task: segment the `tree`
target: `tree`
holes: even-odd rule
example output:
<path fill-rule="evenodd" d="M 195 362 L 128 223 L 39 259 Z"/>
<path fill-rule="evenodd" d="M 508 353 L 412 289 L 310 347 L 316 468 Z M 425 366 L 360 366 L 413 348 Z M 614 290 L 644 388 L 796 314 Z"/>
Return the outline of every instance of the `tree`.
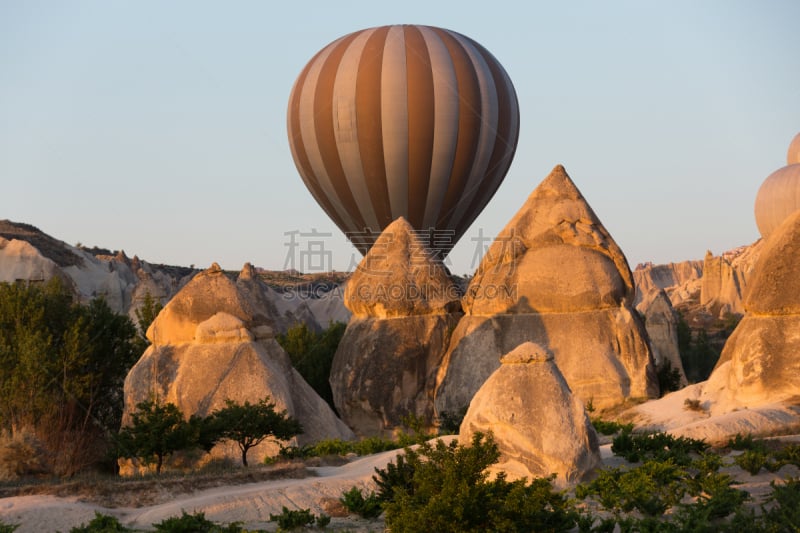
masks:
<path fill-rule="evenodd" d="M 70 475 L 80 468 L 102 456 L 107 437 L 119 428 L 122 410 L 122 386 L 126 375 L 138 355 L 133 343 L 135 328 L 127 317 L 115 314 L 101 297 L 84 306 L 73 301 L 73 295 L 57 277 L 43 284 L 0 283 L 0 428 L 12 432 L 31 430 L 42 440 L 55 462 L 56 473 Z"/>
<path fill-rule="evenodd" d="M 243 465 L 248 466 L 247 453 L 253 447 L 258 445 L 268 438 L 275 440 L 287 440 L 302 432 L 302 428 L 299 421 L 287 415 L 285 410 L 279 412 L 275 410 L 276 405 L 267 397 L 252 405 L 247 401 L 243 404 L 239 404 L 231 400 L 226 400 L 226 406 L 212 413 L 210 422 L 218 432 L 219 438 L 233 441 L 237 443 L 241 451 Z"/>
<path fill-rule="evenodd" d="M 161 403 L 153 398 L 137 404 L 135 412 L 131 414 L 132 424 L 121 429 L 118 435 L 118 444 L 119 456 L 129 458 L 137 457 L 156 464 L 156 473 L 160 474 L 164 458 L 177 451 L 192 447 L 195 443 L 195 433 L 191 424 L 185 420 L 183 414 L 175 404 L 169 403 Z"/>
<path fill-rule="evenodd" d="M 335 410 L 329 379 L 333 358 L 346 328 L 345 324 L 338 322 L 332 322 L 327 329 L 320 333 L 316 333 L 304 323 L 295 325 L 284 334 L 277 335 L 276 339 L 288 354 L 293 366 L 317 393 Z"/>
<path fill-rule="evenodd" d="M 159 300 L 152 297 L 149 291 L 146 293 L 142 303 L 135 311 L 138 327 L 137 342 L 142 353 L 150 343 L 146 336 L 147 331 L 152 323 L 163 308 L 163 306 Z"/>

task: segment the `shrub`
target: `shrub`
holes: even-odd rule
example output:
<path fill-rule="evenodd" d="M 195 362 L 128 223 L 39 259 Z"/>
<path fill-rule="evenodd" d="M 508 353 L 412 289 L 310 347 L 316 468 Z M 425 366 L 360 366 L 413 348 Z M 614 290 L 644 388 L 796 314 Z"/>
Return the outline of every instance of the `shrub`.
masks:
<path fill-rule="evenodd" d="M 124 527 L 116 517 L 106 515 L 96 512 L 94 518 L 86 525 L 82 525 L 78 527 L 73 527 L 70 531 L 70 533 L 124 533 L 133 532 L 134 530 Z"/>
<path fill-rule="evenodd" d="M 768 510 L 762 507 L 763 514 L 762 517 L 767 526 L 772 531 L 798 531 L 800 520 L 800 479 L 789 477 L 782 485 L 772 480 L 771 485 L 773 491 L 767 500 L 771 505 Z"/>
<path fill-rule="evenodd" d="M 340 500 L 346 509 L 351 513 L 356 514 L 364 518 L 369 519 L 378 517 L 382 511 L 380 500 L 373 491 L 365 498 L 361 490 L 357 487 L 353 486 L 349 491 L 345 492 Z"/>
<path fill-rule="evenodd" d="M 384 471 L 378 470 L 375 479 L 379 487 L 379 496 L 383 501 L 387 527 L 394 533 L 428 531 L 446 532 L 497 531 L 563 531 L 575 526 L 575 514 L 570 503 L 562 493 L 553 492 L 550 479 L 538 479 L 528 485 L 525 480 L 507 482 L 503 473 L 490 481 L 485 469 L 499 459 L 499 452 L 492 438 L 476 433 L 470 446 L 460 446 L 454 441 L 446 445 L 441 439 L 434 444 L 423 443 L 415 450 L 409 449 Z"/>
<path fill-rule="evenodd" d="M 310 511 L 310 509 L 289 510 L 287 507 L 283 506 L 281 514 L 277 515 L 270 514 L 270 522 L 277 522 L 279 530 L 291 530 L 312 525 L 318 519 Z"/>
<path fill-rule="evenodd" d="M 766 446 L 763 440 L 754 438 L 751 434 L 742 435 L 737 433 L 733 438 L 729 439 L 727 446 L 734 450 L 753 450 L 766 452 Z"/>
<path fill-rule="evenodd" d="M 181 517 L 173 517 L 166 519 L 159 523 L 153 525 L 156 532 L 167 533 L 242 533 L 246 530 L 242 528 L 240 523 L 232 523 L 227 526 L 221 526 L 205 518 L 204 512 L 200 512 L 190 515 L 183 511 Z"/>
<path fill-rule="evenodd" d="M 692 459 L 691 454 L 698 455 L 707 450 L 709 446 L 705 441 L 684 437 L 676 437 L 662 432 L 642 433 L 635 433 L 627 426 L 612 442 L 612 452 L 631 462 L 636 462 L 651 459 L 663 461 L 669 459 L 680 465 L 688 465 Z"/>
<path fill-rule="evenodd" d="M 2 521 L 0 521 L 0 533 L 13 533 L 19 526 L 19 524 L 7 524 Z"/>
<path fill-rule="evenodd" d="M 749 449 L 734 458 L 734 463 L 752 475 L 757 475 L 760 470 L 767 465 L 768 455 L 765 451 Z"/>
<path fill-rule="evenodd" d="M 607 436 L 613 435 L 624 430 L 630 432 L 633 430 L 633 424 L 624 424 L 614 421 L 606 421 L 599 418 L 595 418 L 590 421 L 597 432 Z"/>
<path fill-rule="evenodd" d="M 705 411 L 701 404 L 701 402 L 697 399 L 691 399 L 687 398 L 684 402 L 684 409 L 692 411 L 700 412 Z"/>
<path fill-rule="evenodd" d="M 687 475 L 686 471 L 672 461 L 655 461 L 651 460 L 636 468 L 629 470 L 623 467 L 601 470 L 597 478 L 590 483 L 576 487 L 575 496 L 582 500 L 589 496 L 595 496 L 602 505 L 616 514 L 629 512 L 636 510 L 648 516 L 659 516 L 679 502 L 689 489 L 681 482 Z"/>

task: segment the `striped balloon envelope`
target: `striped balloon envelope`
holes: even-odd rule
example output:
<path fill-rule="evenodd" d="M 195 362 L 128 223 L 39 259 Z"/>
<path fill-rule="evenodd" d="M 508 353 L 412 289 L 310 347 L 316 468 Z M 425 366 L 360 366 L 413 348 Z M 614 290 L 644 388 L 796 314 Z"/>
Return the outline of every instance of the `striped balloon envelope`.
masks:
<path fill-rule="evenodd" d="M 519 131 L 519 110 L 515 90 L 507 73 L 491 53 L 470 38 L 442 28 L 416 25 L 391 25 L 362 30 L 336 40 L 317 53 L 299 74 L 289 97 L 287 127 L 293 158 L 303 181 L 322 208 L 363 254 L 367 251 L 382 230 L 398 217 L 405 217 L 435 251 L 445 256 L 491 199 L 505 177 L 514 155 Z"/>

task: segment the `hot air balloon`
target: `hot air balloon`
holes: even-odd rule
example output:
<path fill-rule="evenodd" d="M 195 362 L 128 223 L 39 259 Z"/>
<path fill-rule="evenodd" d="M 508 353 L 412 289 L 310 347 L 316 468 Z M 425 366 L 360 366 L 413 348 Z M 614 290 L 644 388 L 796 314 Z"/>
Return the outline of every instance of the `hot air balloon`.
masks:
<path fill-rule="evenodd" d="M 775 171 L 766 178 L 759 189 L 755 203 L 755 218 L 760 233 L 765 240 L 789 215 L 800 209 L 800 133 L 793 138 L 787 153 L 787 165 Z"/>
<path fill-rule="evenodd" d="M 510 78 L 498 61 L 482 46 L 464 35 L 437 27 L 414 25 L 391 25 L 361 30 L 336 40 L 317 53 L 299 74 L 289 97 L 287 124 L 291 152 L 301 177 L 316 201 L 362 253 L 366 252 L 382 230 L 401 215 L 427 238 L 429 246 L 445 256 L 490 200 L 505 177 L 514 155 L 519 131 L 519 109 L 515 91 Z"/>

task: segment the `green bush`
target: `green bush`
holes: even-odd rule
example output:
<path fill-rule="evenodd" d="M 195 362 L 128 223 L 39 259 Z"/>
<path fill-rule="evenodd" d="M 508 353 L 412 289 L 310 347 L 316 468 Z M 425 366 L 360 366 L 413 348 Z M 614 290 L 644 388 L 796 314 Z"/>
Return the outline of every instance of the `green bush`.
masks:
<path fill-rule="evenodd" d="M 19 526 L 19 524 L 6 524 L 5 522 L 1 521 L 0 522 L 0 533 L 13 533 Z"/>
<path fill-rule="evenodd" d="M 106 515 L 96 512 L 94 518 L 86 525 L 82 525 L 78 527 L 73 527 L 70 531 L 70 533 L 124 533 L 133 532 L 134 530 L 125 527 L 120 523 L 116 517 Z"/>
<path fill-rule="evenodd" d="M 606 421 L 599 418 L 592 418 L 591 422 L 596 431 L 601 434 L 608 436 L 616 434 L 624 430 L 630 433 L 633 429 L 633 424 L 624 424 L 614 421 Z"/>
<path fill-rule="evenodd" d="M 767 465 L 768 459 L 768 455 L 766 452 L 758 450 L 749 449 L 734 458 L 735 464 L 752 475 L 757 475 L 760 470 Z"/>
<path fill-rule="evenodd" d="M 756 439 L 750 434 L 742 435 L 737 433 L 733 438 L 729 439 L 727 446 L 732 449 L 739 451 L 750 450 L 766 452 L 767 450 L 765 443 L 762 439 Z"/>
<path fill-rule="evenodd" d="M 769 497 L 768 501 L 771 505 L 767 508 L 762 507 L 763 514 L 762 518 L 767 527 L 771 531 L 780 531 L 795 532 L 800 531 L 800 479 L 790 477 L 781 484 L 772 481 L 771 484 L 773 491 Z"/>
<path fill-rule="evenodd" d="M 279 530 L 293 530 L 303 527 L 310 526 L 316 522 L 317 518 L 309 509 L 290 510 L 283 505 L 281 514 L 277 515 L 270 514 L 270 522 L 277 522 Z"/>
<path fill-rule="evenodd" d="M 183 511 L 181 517 L 173 517 L 166 519 L 159 523 L 153 525 L 156 532 L 165 533 L 243 533 L 245 532 L 240 523 L 233 523 L 226 526 L 219 525 L 205 518 L 204 512 L 199 512 L 191 515 Z"/>
<path fill-rule="evenodd" d="M 344 493 L 340 501 L 349 512 L 360 516 L 367 519 L 377 518 L 382 512 L 381 501 L 373 491 L 365 498 L 360 488 L 354 486 L 348 491 Z"/>
<path fill-rule="evenodd" d="M 631 462 L 637 462 L 651 459 L 661 461 L 672 459 L 677 465 L 688 465 L 692 460 L 692 455 L 699 455 L 710 447 L 705 441 L 683 437 L 676 437 L 662 432 L 642 433 L 633 433 L 631 427 L 626 427 L 612 442 L 612 452 L 616 455 L 620 456 Z"/>
<path fill-rule="evenodd" d="M 566 531 L 576 524 L 576 515 L 568 499 L 562 494 L 553 491 L 550 479 L 537 479 L 529 484 L 524 480 L 509 483 L 502 474 L 490 481 L 485 469 L 499 459 L 499 452 L 492 438 L 476 433 L 470 446 L 460 446 L 454 440 L 449 445 L 440 440 L 434 445 L 426 442 L 414 450 L 407 448 L 404 454 L 398 457 L 396 465 L 390 464 L 386 470 L 378 470 L 375 479 L 379 487 L 379 496 L 383 501 L 387 527 L 394 533 L 429 531 L 443 532 L 516 531 Z"/>

